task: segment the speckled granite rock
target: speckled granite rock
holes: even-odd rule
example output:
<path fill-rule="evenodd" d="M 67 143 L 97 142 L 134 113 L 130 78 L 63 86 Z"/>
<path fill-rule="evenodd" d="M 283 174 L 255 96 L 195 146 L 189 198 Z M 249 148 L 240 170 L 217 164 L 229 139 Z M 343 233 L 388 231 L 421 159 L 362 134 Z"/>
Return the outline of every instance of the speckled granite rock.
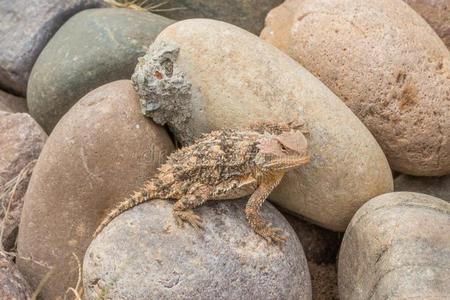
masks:
<path fill-rule="evenodd" d="M 283 0 L 170 0 L 162 8 L 182 8 L 168 11 L 161 11 L 157 13 L 176 20 L 181 20 L 195 18 L 207 18 L 219 20 L 236 25 L 253 33 L 258 35 L 264 24 L 264 19 L 269 10 L 280 4 Z"/>
<path fill-rule="evenodd" d="M 26 103 L 26 99 L 18 97 L 0 90 L 0 111 L 10 112 L 13 113 L 22 112 L 26 112 L 28 111 Z"/>
<path fill-rule="evenodd" d="M 171 211 L 173 202 L 156 200 L 138 206 L 120 215 L 109 224 L 92 243 L 86 253 L 83 268 L 83 280 L 87 299 L 97 299 L 101 295 L 109 299 L 242 299 L 250 296 L 254 299 L 311 299 L 311 284 L 306 260 L 301 245 L 292 229 L 279 212 L 267 202 L 263 205 L 262 212 L 263 216 L 276 226 L 283 228 L 288 238 L 286 245 L 282 251 L 276 246 L 267 244 L 265 240 L 253 232 L 246 220 L 244 211 L 246 200 L 209 202 L 195 211 L 203 218 L 204 231 L 198 232 L 189 226 L 181 228 L 176 225 Z"/>
<path fill-rule="evenodd" d="M 30 77 L 27 98 L 30 113 L 44 128 L 47 132 L 51 131 L 58 121 L 69 109 L 73 105 L 88 92 L 103 84 L 117 80 L 130 78 L 139 56 L 143 55 L 146 46 L 150 45 L 158 33 L 173 21 L 147 12 L 136 11 L 128 9 L 105 8 L 99 9 L 86 10 L 76 15 L 66 22 L 48 43 L 37 60 Z"/>
<path fill-rule="evenodd" d="M 416 177 L 402 174 L 397 177 L 394 181 L 394 191 L 403 191 L 416 192 L 425 194 L 440 198 L 441 199 L 450 202 L 450 175 L 446 176 L 436 177 Z"/>
<path fill-rule="evenodd" d="M 93 232 L 109 211 L 156 172 L 156 169 L 173 149 L 172 143 L 165 130 L 140 114 L 138 100 L 129 80 L 123 80 L 110 83 L 96 89 L 85 96 L 64 116 L 50 136 L 37 162 L 26 194 L 18 238 L 18 252 L 17 263 L 22 273 L 31 285 L 34 290 L 52 267 L 53 271 L 42 291 L 43 299 L 62 299 L 67 288 L 75 286 L 78 274 L 78 269 L 72 253 L 82 260 L 84 253 L 91 241 Z"/>
<path fill-rule="evenodd" d="M 39 54 L 51 37 L 64 22 L 74 14 L 83 9 L 103 6 L 104 2 L 99 0 L 15 0 L 13 1 L 0 1 L 0 34 L 1 38 L 0 49 L 0 87 L 5 90 L 12 91 L 17 94 L 25 95 L 26 91 L 27 81 L 33 65 Z"/>
<path fill-rule="evenodd" d="M 14 263 L 11 258 L 1 251 L 0 252 L 0 299 L 7 300 L 30 300 L 32 293 L 30 287 L 19 271 Z"/>

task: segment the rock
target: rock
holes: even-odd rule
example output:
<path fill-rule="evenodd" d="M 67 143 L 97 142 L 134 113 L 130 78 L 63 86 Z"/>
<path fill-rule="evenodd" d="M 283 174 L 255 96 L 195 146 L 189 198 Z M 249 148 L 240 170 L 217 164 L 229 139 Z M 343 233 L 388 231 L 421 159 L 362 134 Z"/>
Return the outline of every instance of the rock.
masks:
<path fill-rule="evenodd" d="M 344 236 L 339 256 L 338 274 L 339 292 L 341 299 L 446 299 L 450 288 L 450 204 L 442 200 L 428 195 L 408 192 L 396 192 L 379 196 L 366 203 L 354 216 Z"/>
<path fill-rule="evenodd" d="M 0 251 L 0 299 L 22 300 L 26 300 L 31 299 L 31 290 L 28 284 L 21 274 L 12 260 L 6 253 Z"/>
<path fill-rule="evenodd" d="M 0 111 L 11 112 L 11 113 L 24 112 L 28 112 L 26 101 L 25 99 L 12 95 L 0 90 Z"/>
<path fill-rule="evenodd" d="M 67 287 L 75 287 L 78 274 L 78 269 L 72 252 L 81 260 L 92 238 L 92 234 L 108 212 L 133 191 L 142 185 L 145 180 L 156 172 L 156 168 L 164 161 L 166 156 L 173 148 L 172 142 L 163 128 L 158 126 L 140 114 L 138 100 L 129 80 L 123 80 L 105 85 L 91 92 L 81 99 L 63 118 L 55 128 L 48 140 L 36 165 L 26 194 L 18 240 L 18 256 L 17 261 L 19 268 L 34 289 L 52 267 L 53 271 L 42 291 L 42 299 L 62 299 Z"/>
<path fill-rule="evenodd" d="M 3 228 L 1 237 L 1 242 L 5 250 L 10 251 L 14 248 L 18 230 L 23 204 L 23 197 L 26 191 L 33 166 L 41 151 L 47 138 L 47 136 L 38 124 L 26 113 L 14 113 L 0 112 L 0 218 L 0 223 Z"/>
<path fill-rule="evenodd" d="M 201 19 L 180 21 L 168 27 L 158 36 L 146 55 L 138 64 L 132 78 L 135 87 L 140 95 L 143 111 L 159 124 L 168 124 L 177 139 L 187 145 L 196 137 L 211 130 L 230 127 L 239 128 L 261 120 L 282 121 L 295 121 L 305 124 L 308 130 L 310 162 L 294 172 L 289 172 L 276 190 L 271 194 L 270 199 L 282 207 L 331 230 L 344 231 L 352 216 L 361 205 L 373 197 L 393 190 L 392 175 L 385 157 L 372 135 L 344 104 L 316 78 L 287 56 L 255 36 L 235 26 L 217 21 Z"/>
<path fill-rule="evenodd" d="M 282 0 L 196 0 L 173 0 L 161 7 L 162 11 L 156 12 L 171 19 L 182 20 L 196 18 L 207 18 L 219 20 L 231 23 L 255 34 L 259 34 L 264 25 L 264 19 L 268 11 L 282 2 Z M 170 9 L 165 11 L 164 9 Z"/>
<path fill-rule="evenodd" d="M 406 4 L 400 0 L 359 1 L 349 0 L 298 0 L 294 3 L 290 0 L 286 9 L 279 8 L 268 15 L 267 26 L 261 37 L 279 47 L 314 74 L 348 105 L 370 130 L 383 149 L 393 169 L 406 174 L 421 176 L 437 176 L 450 174 L 450 100 L 450 53 L 441 40 L 428 24 Z M 285 11 L 293 6 L 297 7 L 294 12 L 289 13 Z"/>
<path fill-rule="evenodd" d="M 441 38 L 450 50 L 450 0 L 403 0 L 408 4 L 428 22 L 435 31 Z"/>
<path fill-rule="evenodd" d="M 274 225 L 283 229 L 288 239 L 283 250 L 274 245 L 270 245 L 250 228 L 244 213 L 246 200 L 209 202 L 195 211 L 203 218 L 204 231 L 198 232 L 189 226 L 181 228 L 176 225 L 172 213 L 173 202 L 157 200 L 142 204 L 120 215 L 109 224 L 92 243 L 86 253 L 83 266 L 83 280 L 87 299 L 97 299 L 101 296 L 111 299 L 241 299 L 250 296 L 256 299 L 311 299 L 311 287 L 307 263 L 301 245 L 292 229 L 279 212 L 268 203 L 263 204 L 262 215 Z"/>
<path fill-rule="evenodd" d="M 312 288 L 312 295 L 314 300 L 337 300 L 339 299 L 337 279 L 337 272 L 336 267 L 334 263 L 326 264 L 317 264 L 309 260 L 308 264 L 311 276 Z"/>
<path fill-rule="evenodd" d="M 327 230 L 288 214 L 283 214 L 284 216 L 293 228 L 297 235 L 303 247 L 308 262 L 313 262 L 317 264 L 326 264 L 335 263 L 341 240 L 340 236 L 341 234 Z"/>
<path fill-rule="evenodd" d="M 394 180 L 394 187 L 395 191 L 406 191 L 422 193 L 436 197 L 446 201 L 450 203 L 450 176 L 434 177 L 417 177 L 405 175 L 402 174 Z"/>
<path fill-rule="evenodd" d="M 0 1 L 0 34 L 2 41 L 0 48 L 0 87 L 5 90 L 24 96 L 26 92 L 27 81 L 33 65 L 41 51 L 52 36 L 64 22 L 74 14 L 84 9 L 103 6 L 104 2 L 100 0 L 67 0 L 63 1 L 57 0 L 17 0 L 13 1 Z"/>
<path fill-rule="evenodd" d="M 88 92 L 106 83 L 121 79 L 129 79 L 137 62 L 137 58 L 145 52 L 145 46 L 150 45 L 156 35 L 163 29 L 173 22 L 163 17 L 145 12 L 123 9 L 106 8 L 100 9 L 87 10 L 77 14 L 66 22 L 48 43 L 37 60 L 32 72 L 29 83 L 27 97 L 30 114 L 44 127 L 47 132 L 51 131 L 59 120 L 69 109 L 75 103 Z"/>

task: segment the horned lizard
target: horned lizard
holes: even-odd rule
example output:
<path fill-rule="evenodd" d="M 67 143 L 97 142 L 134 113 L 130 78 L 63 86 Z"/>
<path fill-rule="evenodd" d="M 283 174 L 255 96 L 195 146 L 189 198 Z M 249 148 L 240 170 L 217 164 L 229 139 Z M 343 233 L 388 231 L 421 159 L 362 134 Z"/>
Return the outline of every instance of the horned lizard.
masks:
<path fill-rule="evenodd" d="M 281 233 L 281 229 L 273 227 L 260 216 L 259 211 L 261 206 L 270 193 L 280 182 L 286 172 L 307 163 L 309 159 L 307 152 L 307 141 L 302 132 L 289 124 L 266 123 L 256 124 L 245 130 L 228 129 L 212 132 L 204 135 L 190 146 L 179 149 L 169 156 L 167 162 L 158 169 L 158 175 L 144 184 L 143 188 L 136 192 L 113 209 L 101 223 L 94 234 L 95 237 L 110 221 L 123 212 L 141 203 L 154 199 L 164 199 L 177 201 L 173 207 L 173 214 L 178 225 L 183 225 L 185 221 L 195 228 L 202 228 L 202 219 L 191 210 L 210 200 L 224 200 L 235 199 L 251 195 L 246 205 L 245 214 L 252 229 L 269 242 L 283 245 L 286 239 Z"/>

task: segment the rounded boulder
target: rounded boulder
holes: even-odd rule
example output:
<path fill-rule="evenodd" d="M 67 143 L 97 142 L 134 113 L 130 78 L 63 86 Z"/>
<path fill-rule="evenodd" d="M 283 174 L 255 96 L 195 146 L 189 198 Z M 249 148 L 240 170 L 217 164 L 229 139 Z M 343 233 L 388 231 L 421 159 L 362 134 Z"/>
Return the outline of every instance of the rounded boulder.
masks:
<path fill-rule="evenodd" d="M 244 213 L 246 200 L 208 202 L 194 211 L 203 219 L 204 230 L 198 231 L 187 225 L 182 228 L 176 225 L 172 213 L 173 201 L 154 200 L 140 205 L 120 215 L 109 224 L 92 243 L 86 253 L 83 266 L 83 280 L 87 299 L 97 299 L 101 297 L 112 299 L 242 299 L 250 296 L 256 299 L 311 299 L 311 288 L 310 277 L 305 256 L 295 233 L 281 214 L 270 203 L 265 203 L 262 208 L 262 216 L 275 226 L 282 228 L 287 239 L 286 246 L 282 249 L 274 245 L 270 245 L 250 228 Z"/>

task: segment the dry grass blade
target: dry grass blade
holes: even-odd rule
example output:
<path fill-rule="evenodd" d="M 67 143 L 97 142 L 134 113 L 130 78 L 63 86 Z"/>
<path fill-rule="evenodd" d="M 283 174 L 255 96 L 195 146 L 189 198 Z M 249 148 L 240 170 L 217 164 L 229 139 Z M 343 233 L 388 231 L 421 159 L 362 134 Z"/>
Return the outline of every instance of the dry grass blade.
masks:
<path fill-rule="evenodd" d="M 3 219 L 0 234 L 0 250 L 4 251 L 3 242 L 2 244 L 6 224 L 11 207 L 11 205 L 15 199 L 16 195 L 17 188 L 27 179 L 31 176 L 34 167 L 37 160 L 31 160 L 19 173 L 19 174 L 5 184 L 0 194 L 0 201 L 1 205 L 0 210 L 0 216 L 3 216 Z M 8 204 L 5 206 L 6 202 Z"/>
<path fill-rule="evenodd" d="M 66 292 L 65 297 L 65 299 L 67 295 L 70 291 L 71 292 L 73 293 L 75 297 L 74 299 L 77 300 L 82 300 L 82 298 L 83 290 L 81 286 L 82 276 L 82 272 L 81 265 L 80 261 L 78 257 L 75 253 L 72 253 L 76 261 L 78 269 L 78 277 L 77 282 L 75 288 L 69 287 Z"/>
<path fill-rule="evenodd" d="M 139 11 L 158 12 L 165 12 L 169 11 L 182 10 L 187 9 L 183 7 L 159 8 L 168 4 L 170 0 L 157 3 L 148 3 L 149 0 L 135 0 L 131 1 L 125 0 L 103 0 L 113 7 L 120 8 L 126 8 L 135 10 Z"/>
<path fill-rule="evenodd" d="M 31 300 L 36 300 L 38 296 L 42 290 L 44 286 L 47 282 L 49 278 L 53 272 L 53 269 L 51 269 L 40 282 L 36 289 L 33 293 L 31 297 Z"/>

